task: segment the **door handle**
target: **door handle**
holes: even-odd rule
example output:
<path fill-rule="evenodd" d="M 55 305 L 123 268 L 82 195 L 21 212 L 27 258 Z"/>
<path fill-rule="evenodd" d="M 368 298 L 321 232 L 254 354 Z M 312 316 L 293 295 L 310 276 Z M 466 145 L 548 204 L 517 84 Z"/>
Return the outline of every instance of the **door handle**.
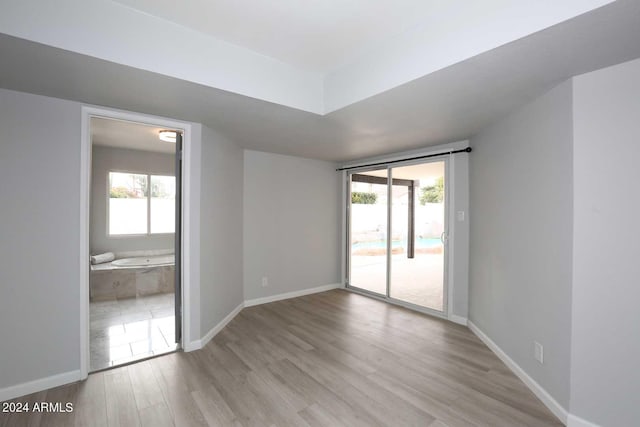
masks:
<path fill-rule="evenodd" d="M 445 230 L 441 234 L 440 239 L 443 244 L 446 244 L 448 240 L 448 237 Z"/>

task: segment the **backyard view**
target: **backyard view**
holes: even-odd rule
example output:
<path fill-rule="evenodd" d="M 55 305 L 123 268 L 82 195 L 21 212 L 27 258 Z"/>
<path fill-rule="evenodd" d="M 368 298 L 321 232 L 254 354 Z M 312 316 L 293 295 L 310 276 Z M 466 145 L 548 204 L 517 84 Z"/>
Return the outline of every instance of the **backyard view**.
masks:
<path fill-rule="evenodd" d="M 441 239 L 444 228 L 445 211 L 444 162 L 435 162 L 392 169 L 391 201 L 388 197 L 387 169 L 352 175 L 350 221 L 350 285 L 387 296 L 387 270 L 389 274 L 389 297 L 439 311 L 443 311 L 444 265 L 444 246 Z M 391 203 L 391 234 L 387 237 L 388 207 Z M 390 241 L 391 253 L 388 266 L 387 261 L 388 238 Z"/>
<path fill-rule="evenodd" d="M 164 176 L 114 172 L 109 172 L 109 235 L 153 234 L 158 233 L 173 233 L 175 228 L 175 176 Z M 152 189 L 149 195 L 148 188 Z"/>

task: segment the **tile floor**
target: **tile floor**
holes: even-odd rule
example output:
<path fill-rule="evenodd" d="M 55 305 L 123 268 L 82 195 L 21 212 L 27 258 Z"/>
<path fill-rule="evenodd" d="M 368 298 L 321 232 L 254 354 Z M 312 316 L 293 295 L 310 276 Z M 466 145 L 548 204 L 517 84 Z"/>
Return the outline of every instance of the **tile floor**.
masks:
<path fill-rule="evenodd" d="M 174 293 L 165 293 L 142 297 L 90 302 L 90 370 L 94 371 L 118 365 L 139 359 L 176 350 L 176 345 L 174 341 Z"/>

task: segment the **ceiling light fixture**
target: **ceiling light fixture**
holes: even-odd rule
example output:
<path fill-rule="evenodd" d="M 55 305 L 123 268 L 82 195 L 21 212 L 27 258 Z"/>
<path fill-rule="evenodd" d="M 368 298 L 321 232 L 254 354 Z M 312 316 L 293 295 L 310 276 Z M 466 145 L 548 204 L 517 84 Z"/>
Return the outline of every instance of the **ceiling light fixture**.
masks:
<path fill-rule="evenodd" d="M 176 142 L 177 132 L 172 130 L 163 130 L 159 131 L 159 139 L 163 141 L 175 143 Z"/>

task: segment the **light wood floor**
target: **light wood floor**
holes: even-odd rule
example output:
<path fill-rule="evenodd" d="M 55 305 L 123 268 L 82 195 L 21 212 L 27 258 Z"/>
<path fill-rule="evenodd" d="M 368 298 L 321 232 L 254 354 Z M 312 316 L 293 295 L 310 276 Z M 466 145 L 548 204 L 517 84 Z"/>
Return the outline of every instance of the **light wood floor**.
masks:
<path fill-rule="evenodd" d="M 15 402 L 73 402 L 75 410 L 71 413 L 62 414 L 34 413 L 24 416 L 0 414 L 1 426 L 39 425 L 122 426 L 330 426 L 510 426 L 558 426 L 562 425 L 522 383 L 467 328 L 342 290 L 327 292 L 244 309 L 241 313 L 202 350 L 189 353 L 176 353 L 132 365 L 90 375 L 87 381 L 53 389 L 16 399 Z"/>

